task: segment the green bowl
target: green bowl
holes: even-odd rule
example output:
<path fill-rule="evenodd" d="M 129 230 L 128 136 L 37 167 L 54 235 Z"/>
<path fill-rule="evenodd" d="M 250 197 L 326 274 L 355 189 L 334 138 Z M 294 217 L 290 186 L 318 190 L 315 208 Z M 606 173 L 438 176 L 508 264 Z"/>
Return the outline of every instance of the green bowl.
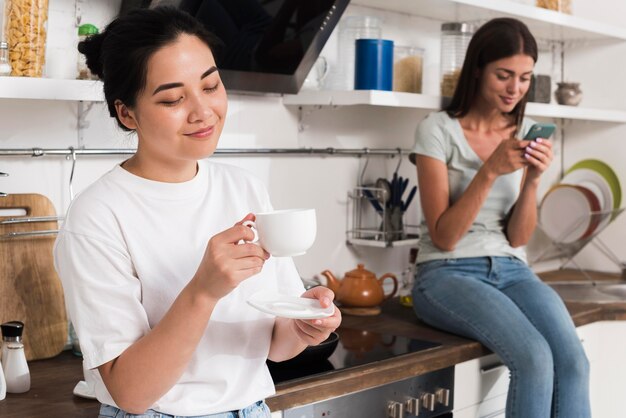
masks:
<path fill-rule="evenodd" d="M 566 174 L 578 169 L 589 169 L 595 171 L 605 179 L 609 186 L 613 195 L 613 209 L 619 209 L 621 205 L 622 192 L 619 179 L 611 167 L 607 164 L 599 160 L 591 159 L 587 159 L 578 162 L 567 170 Z"/>

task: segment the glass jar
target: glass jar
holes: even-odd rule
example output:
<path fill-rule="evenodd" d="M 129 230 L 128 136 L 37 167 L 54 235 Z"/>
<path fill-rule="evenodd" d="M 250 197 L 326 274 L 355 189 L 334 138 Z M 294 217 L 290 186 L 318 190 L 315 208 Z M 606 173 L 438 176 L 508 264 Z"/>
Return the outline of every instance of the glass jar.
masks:
<path fill-rule="evenodd" d="M 449 97 L 453 96 L 459 77 L 469 43 L 474 32 L 474 26 L 468 23 L 452 22 L 448 22 L 441 25 L 442 34 L 441 37 L 441 92 L 442 96 Z"/>
<path fill-rule="evenodd" d="M 400 46 L 396 45 L 394 48 L 393 86 L 393 91 L 416 93 L 422 93 L 422 84 L 423 62 L 424 49 L 411 46 Z"/>
<path fill-rule="evenodd" d="M 355 68 L 355 43 L 357 39 L 380 39 L 382 35 L 381 22 L 380 18 L 369 16 L 348 16 L 341 19 L 339 26 L 338 49 L 337 63 L 334 67 L 335 71 L 330 77 L 329 84 L 330 88 L 338 90 L 350 90 L 354 89 Z"/>
<path fill-rule="evenodd" d="M 571 0 L 536 0 L 536 6 L 539 7 L 564 13 L 571 14 L 572 12 L 571 4 Z"/>
<path fill-rule="evenodd" d="M 11 66 L 9 60 L 8 50 L 8 46 L 7 42 L 0 42 L 0 76 L 11 76 Z"/>
<path fill-rule="evenodd" d="M 78 72 L 77 79 L 87 80 L 90 79 L 97 79 L 98 77 L 94 76 L 89 69 L 86 62 L 86 58 L 84 54 L 78 52 L 78 59 L 77 68 Z M 78 41 L 79 43 L 85 40 L 91 36 L 99 33 L 98 29 L 95 25 L 88 23 L 79 26 L 78 31 Z"/>
<path fill-rule="evenodd" d="M 43 73 L 46 41 L 46 24 L 48 16 L 48 0 L 6 0 L 4 17 L 5 21 L 5 38 L 9 48 L 9 59 L 12 69 L 11 76 L 41 77 Z"/>

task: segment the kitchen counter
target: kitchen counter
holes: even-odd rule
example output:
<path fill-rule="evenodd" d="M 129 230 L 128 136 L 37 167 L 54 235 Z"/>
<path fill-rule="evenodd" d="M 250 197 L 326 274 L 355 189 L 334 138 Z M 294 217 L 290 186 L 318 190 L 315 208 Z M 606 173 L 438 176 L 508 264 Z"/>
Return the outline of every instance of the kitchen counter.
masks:
<path fill-rule="evenodd" d="M 351 328 L 438 342 L 443 345 L 429 350 L 400 356 L 378 362 L 323 374 L 277 385 L 277 394 L 266 400 L 272 410 L 281 410 L 400 380 L 453 365 L 489 354 L 490 351 L 477 342 L 433 329 L 417 320 L 412 309 L 401 306 L 395 298 L 383 305 L 383 311 L 379 316 L 368 317 L 344 316 L 343 326 Z M 62 416 L 97 418 L 99 406 L 97 402 L 72 396 L 72 388 L 82 377 L 81 361 L 68 351 L 52 359 L 30 362 L 32 389 L 26 394 L 8 394 L 6 399 L 0 402 L 0 416 L 5 418 L 64 417 Z M 626 302 L 607 304 L 583 303 L 567 303 L 567 307 L 577 326 L 605 320 L 626 320 Z M 546 281 L 568 279 L 561 274 L 546 274 Z M 615 280 L 616 276 L 611 275 L 606 277 Z"/>

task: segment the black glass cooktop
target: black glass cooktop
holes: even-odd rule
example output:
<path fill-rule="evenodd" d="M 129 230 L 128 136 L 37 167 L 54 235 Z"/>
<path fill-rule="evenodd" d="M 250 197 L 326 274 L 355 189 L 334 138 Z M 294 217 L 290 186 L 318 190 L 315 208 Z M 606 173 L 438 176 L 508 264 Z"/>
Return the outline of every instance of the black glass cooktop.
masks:
<path fill-rule="evenodd" d="M 400 336 L 341 327 L 336 331 L 338 337 L 336 342 L 328 341 L 316 347 L 310 347 L 294 359 L 281 363 L 267 362 L 271 374 L 275 383 L 279 383 L 295 379 L 307 377 L 326 372 L 344 369 L 355 366 L 372 363 L 405 354 L 427 350 L 442 345 L 437 343 Z"/>

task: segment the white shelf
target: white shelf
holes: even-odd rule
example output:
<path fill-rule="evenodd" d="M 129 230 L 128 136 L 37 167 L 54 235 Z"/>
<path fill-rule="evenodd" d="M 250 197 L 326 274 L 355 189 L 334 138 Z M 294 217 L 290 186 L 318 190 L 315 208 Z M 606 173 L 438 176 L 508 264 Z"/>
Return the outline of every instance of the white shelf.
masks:
<path fill-rule="evenodd" d="M 79 101 L 94 101 L 99 102 L 104 101 L 103 85 L 100 81 L 88 80 L 73 80 L 19 77 L 0 77 L 0 99 L 27 99 L 50 100 Z"/>
<path fill-rule="evenodd" d="M 442 98 L 438 96 L 433 96 L 418 94 L 383 91 L 355 90 L 350 91 L 303 91 L 296 95 L 283 95 L 283 104 L 287 106 L 343 106 L 362 105 L 411 108 L 430 110 L 437 110 L 441 108 Z M 609 110 L 538 103 L 528 103 L 525 115 L 533 117 L 541 117 L 621 123 L 626 123 L 626 111 L 614 110 Z"/>
<path fill-rule="evenodd" d="M 368 105 L 398 107 L 417 108 L 428 109 L 437 109 L 441 107 L 441 97 L 418 94 L 398 92 L 393 92 L 374 90 L 352 90 L 338 91 L 325 90 L 313 91 L 304 90 L 296 95 L 283 95 L 283 105 L 304 106 L 310 105 L 313 106 L 337 106 Z"/>
<path fill-rule="evenodd" d="M 535 37 L 546 40 L 567 41 L 585 41 L 598 40 L 621 41 L 626 40 L 626 29 L 613 25 L 523 4 L 509 0 L 353 0 L 352 4 L 419 16 L 442 21 L 454 21 L 479 22 L 496 17 L 511 17 L 519 19 L 526 23 Z"/>
<path fill-rule="evenodd" d="M 363 246 L 381 248 L 392 248 L 410 246 L 416 246 L 419 242 L 419 238 L 409 238 L 401 240 L 389 241 L 385 241 L 370 239 L 366 239 L 350 238 L 346 241 L 350 245 Z"/>
<path fill-rule="evenodd" d="M 550 104 L 536 103 L 528 103 L 525 114 L 529 116 L 579 120 L 596 121 L 618 123 L 626 123 L 626 111 L 600 109 Z"/>

